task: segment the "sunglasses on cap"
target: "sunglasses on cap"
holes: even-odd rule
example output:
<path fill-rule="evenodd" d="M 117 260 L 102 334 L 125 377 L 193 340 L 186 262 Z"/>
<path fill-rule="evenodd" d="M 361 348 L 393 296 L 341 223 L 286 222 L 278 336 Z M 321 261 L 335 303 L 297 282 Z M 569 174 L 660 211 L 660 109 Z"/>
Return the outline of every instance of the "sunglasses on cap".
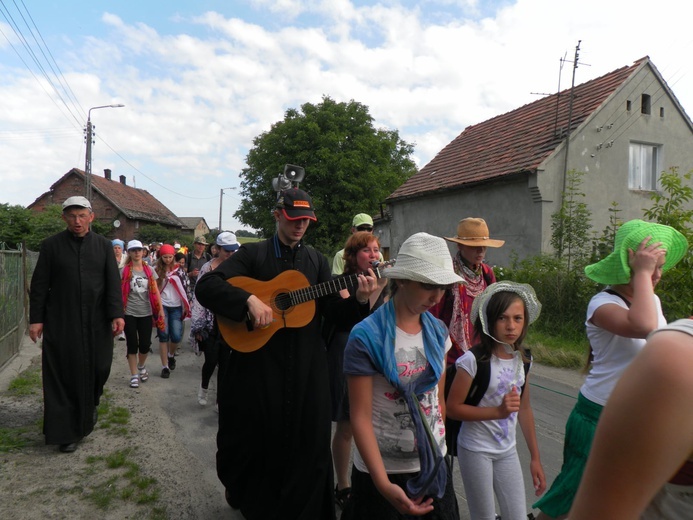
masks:
<path fill-rule="evenodd" d="M 425 290 L 431 291 L 436 290 L 441 290 L 445 291 L 449 289 L 451 289 L 453 284 L 444 285 L 432 284 L 420 282 L 418 282 L 421 287 Z"/>
<path fill-rule="evenodd" d="M 369 231 L 369 232 L 373 230 L 373 226 L 367 225 L 361 225 L 356 228 L 358 232 L 359 231 Z"/>

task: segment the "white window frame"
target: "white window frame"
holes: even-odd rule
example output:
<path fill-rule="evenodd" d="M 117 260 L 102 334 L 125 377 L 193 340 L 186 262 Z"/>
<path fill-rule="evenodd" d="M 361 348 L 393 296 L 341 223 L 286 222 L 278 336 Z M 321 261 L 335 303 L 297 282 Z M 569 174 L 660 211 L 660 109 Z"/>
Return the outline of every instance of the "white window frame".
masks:
<path fill-rule="evenodd" d="M 631 142 L 629 148 L 629 163 L 628 186 L 629 190 L 648 191 L 655 191 L 659 189 L 661 152 L 661 145 L 647 143 Z"/>

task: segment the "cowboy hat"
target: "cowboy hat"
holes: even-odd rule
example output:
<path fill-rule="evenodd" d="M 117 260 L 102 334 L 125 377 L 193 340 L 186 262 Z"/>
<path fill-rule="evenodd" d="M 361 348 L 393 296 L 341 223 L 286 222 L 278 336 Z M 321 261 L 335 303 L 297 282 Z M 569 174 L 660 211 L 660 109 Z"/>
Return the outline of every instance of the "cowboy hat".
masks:
<path fill-rule="evenodd" d="M 466 218 L 459 221 L 457 228 L 457 237 L 445 237 L 445 240 L 469 246 L 483 246 L 497 248 L 502 246 L 506 241 L 501 240 L 491 239 L 489 236 L 489 229 L 484 219 L 480 218 Z"/>

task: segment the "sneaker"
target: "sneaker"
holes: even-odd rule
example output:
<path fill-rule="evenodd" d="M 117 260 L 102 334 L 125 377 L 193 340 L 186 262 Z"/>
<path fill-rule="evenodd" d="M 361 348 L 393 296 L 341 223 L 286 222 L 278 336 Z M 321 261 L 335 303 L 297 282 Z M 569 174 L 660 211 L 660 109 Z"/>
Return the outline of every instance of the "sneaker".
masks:
<path fill-rule="evenodd" d="M 170 371 L 169 367 L 165 367 L 162 369 L 161 376 L 163 378 L 169 378 L 170 376 Z"/>
<path fill-rule="evenodd" d="M 207 404 L 207 399 L 208 389 L 205 389 L 200 386 L 198 390 L 198 394 L 197 395 L 198 399 L 198 403 L 202 406 L 208 405 Z"/>
<path fill-rule="evenodd" d="M 139 376 L 137 375 L 132 375 L 130 381 L 129 386 L 132 388 L 139 388 Z"/>
<path fill-rule="evenodd" d="M 140 367 L 138 365 L 139 375 L 141 382 L 145 382 L 148 380 L 149 376 L 148 372 L 144 366 Z"/>
<path fill-rule="evenodd" d="M 175 357 L 168 357 L 168 365 L 171 371 L 175 370 L 176 366 L 176 361 Z"/>

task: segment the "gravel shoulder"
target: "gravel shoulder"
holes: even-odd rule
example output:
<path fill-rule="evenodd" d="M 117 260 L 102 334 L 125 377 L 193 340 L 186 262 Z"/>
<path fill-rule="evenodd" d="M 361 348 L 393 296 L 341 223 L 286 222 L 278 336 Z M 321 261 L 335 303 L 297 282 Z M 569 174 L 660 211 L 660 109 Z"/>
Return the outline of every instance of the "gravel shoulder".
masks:
<path fill-rule="evenodd" d="M 72 454 L 59 453 L 56 446 L 46 446 L 41 432 L 42 400 L 40 389 L 33 395 L 15 396 L 7 392 L 8 381 L 24 370 L 40 369 L 40 350 L 27 339 L 19 356 L 3 369 L 0 384 L 0 428 L 25 429 L 28 444 L 23 448 L 0 453 L 0 518 L 43 519 L 121 519 L 136 518 L 173 519 L 242 519 L 241 515 L 228 507 L 223 498 L 223 488 L 216 478 L 214 462 L 217 415 L 212 406 L 200 407 L 195 398 L 202 360 L 188 350 L 178 357 L 178 366 L 169 380 L 161 379 L 156 369 L 159 365 L 156 350 L 150 358 L 152 376 L 135 391 L 128 386 L 129 375 L 124 357 L 124 342 L 115 342 L 114 361 L 105 396 L 107 409 L 102 410 L 95 431 L 80 443 L 78 450 Z M 126 409 L 130 420 L 123 426 L 114 421 Z"/>

